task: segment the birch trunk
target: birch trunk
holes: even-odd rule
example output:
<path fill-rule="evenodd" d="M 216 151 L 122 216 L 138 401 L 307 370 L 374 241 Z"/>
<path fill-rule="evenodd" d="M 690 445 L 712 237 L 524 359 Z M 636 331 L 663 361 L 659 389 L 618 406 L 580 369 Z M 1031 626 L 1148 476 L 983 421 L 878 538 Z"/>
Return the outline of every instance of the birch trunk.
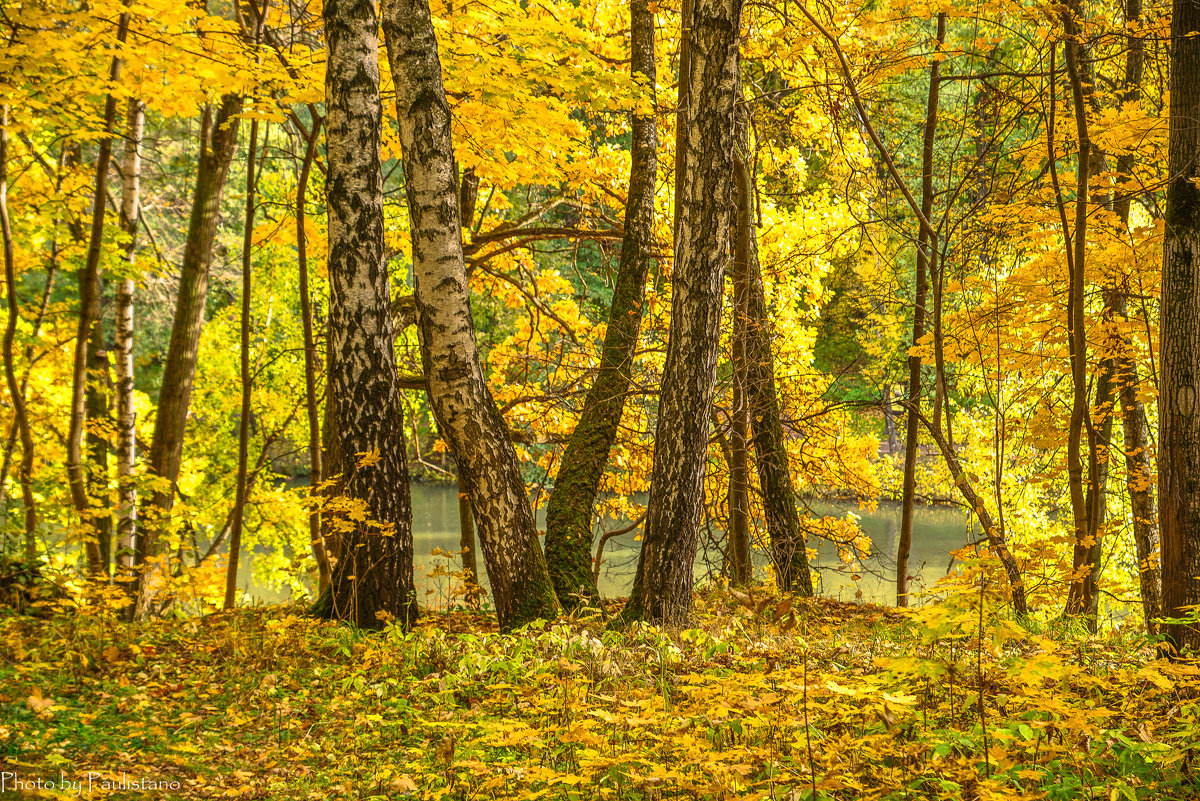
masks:
<path fill-rule="evenodd" d="M 140 217 L 141 146 L 144 129 L 144 103 L 132 98 L 127 103 L 127 125 L 122 180 L 121 228 L 129 238 L 125 249 L 126 274 L 119 279 L 115 295 L 114 320 L 115 362 L 115 396 L 117 435 L 117 538 L 115 558 L 116 577 L 126 588 L 133 589 L 134 554 L 136 547 L 137 493 L 134 477 L 136 461 L 136 411 L 134 405 L 134 281 L 131 274 L 137 245 L 137 234 Z"/>
<path fill-rule="evenodd" d="M 685 624 L 691 617 L 694 563 L 703 504 L 703 483 L 707 462 L 708 433 L 718 356 L 724 272 L 729 267 L 733 224 L 734 104 L 740 93 L 737 77 L 741 0 L 697 0 L 693 7 L 691 31 L 692 59 L 687 91 L 690 100 L 684 161 L 683 192 L 674 265 L 671 326 L 663 375 L 647 517 L 635 581 L 623 618 L 675 626 Z"/>
<path fill-rule="evenodd" d="M 407 628 L 415 622 L 417 614 L 412 571 L 412 514 L 400 391 L 397 382 L 389 279 L 383 254 L 382 111 L 379 80 L 378 23 L 374 0 L 327 0 L 324 11 L 327 48 L 326 119 L 328 166 L 326 192 L 329 217 L 328 269 L 330 278 L 329 375 L 338 448 L 345 455 L 341 492 L 367 520 L 348 519 L 339 537 L 341 557 L 332 572 L 329 613 L 336 618 L 352 620 L 360 628 L 378 628 L 391 617 Z"/>
<path fill-rule="evenodd" d="M 450 122 L 435 37 L 426 0 L 390 0 L 383 5 L 383 29 L 396 88 L 396 102 L 412 234 L 415 295 L 423 362 L 431 402 L 441 435 L 447 439 L 472 503 L 500 626 L 507 630 L 537 618 L 555 617 L 560 609 L 540 546 L 526 489 L 507 427 L 489 391 L 477 351 L 463 257 Z"/>

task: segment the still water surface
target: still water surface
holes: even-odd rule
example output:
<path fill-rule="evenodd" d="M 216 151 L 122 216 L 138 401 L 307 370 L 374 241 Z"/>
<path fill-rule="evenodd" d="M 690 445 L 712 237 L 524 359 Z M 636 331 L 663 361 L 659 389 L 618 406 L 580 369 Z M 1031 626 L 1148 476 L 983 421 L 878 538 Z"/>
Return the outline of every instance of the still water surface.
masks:
<path fill-rule="evenodd" d="M 888 604 L 894 603 L 895 553 L 900 524 L 900 504 L 883 501 L 875 511 L 862 511 L 854 503 L 814 502 L 810 504 L 810 514 L 842 517 L 852 513 L 872 544 L 872 554 L 855 567 L 844 564 L 839 557 L 835 546 L 825 541 L 816 542 L 817 558 L 814 567 L 819 575 L 818 594 L 852 601 L 860 589 L 864 601 Z M 450 579 L 429 576 L 437 563 L 457 570 L 457 561 L 431 555 L 434 549 L 458 551 L 459 521 L 456 487 L 414 484 L 412 492 L 416 591 L 421 604 L 445 605 Z M 918 576 L 911 589 L 919 593 L 922 583 L 929 588 L 948 571 L 950 552 L 968 544 L 971 532 L 968 515 L 960 509 L 945 507 L 918 507 L 915 513 L 913 546 L 910 561 L 910 575 Z M 606 598 L 627 596 L 637 565 L 639 529 L 607 541 L 598 589 Z M 263 601 L 283 600 L 277 593 L 250 585 L 250 595 Z M 766 554 L 756 552 L 755 568 L 760 577 L 767 563 Z M 545 528 L 544 496 L 537 515 L 539 528 Z M 697 577 L 705 575 L 709 570 L 702 557 L 697 563 Z M 483 587 L 488 587 L 482 556 L 477 559 L 483 575 Z M 605 530 L 624 526 L 615 521 L 603 521 Z M 243 587 L 249 578 L 248 562 L 243 573 Z"/>

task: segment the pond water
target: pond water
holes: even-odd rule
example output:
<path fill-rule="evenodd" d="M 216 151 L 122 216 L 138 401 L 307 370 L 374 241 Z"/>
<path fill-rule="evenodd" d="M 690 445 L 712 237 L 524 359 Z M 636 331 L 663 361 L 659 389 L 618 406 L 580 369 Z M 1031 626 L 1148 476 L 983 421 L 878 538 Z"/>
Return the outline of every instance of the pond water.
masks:
<path fill-rule="evenodd" d="M 844 600 L 854 600 L 861 590 L 861 600 L 885 604 L 894 604 L 895 554 L 900 525 L 900 503 L 881 502 L 875 511 L 860 510 L 857 504 L 820 501 L 808 503 L 810 514 L 843 517 L 851 513 L 871 542 L 871 555 L 851 566 L 841 561 L 836 546 L 823 540 L 816 541 L 817 558 L 813 566 L 819 575 L 818 594 Z M 458 569 L 458 561 L 431 555 L 435 548 L 450 552 L 458 550 L 459 536 L 458 500 L 455 486 L 416 484 L 412 486 L 415 580 L 418 599 L 424 604 L 444 605 L 449 593 L 451 579 L 429 575 L 438 563 L 452 570 Z M 918 577 L 909 584 L 914 593 L 931 586 L 948 571 L 950 552 L 967 545 L 971 538 L 970 519 L 965 511 L 951 507 L 920 506 L 915 511 L 913 544 L 910 559 L 910 575 Z M 607 541 L 598 587 L 605 597 L 627 596 L 635 571 L 640 544 L 636 539 L 639 529 Z M 243 560 L 242 586 L 248 586 L 252 597 L 267 602 L 284 600 L 279 593 L 249 584 L 249 569 L 254 555 Z M 768 562 L 766 554 L 756 549 L 754 561 L 757 575 L 761 578 Z M 702 552 L 696 567 L 697 578 L 710 573 L 709 555 Z M 545 528 L 544 495 L 537 515 L 539 527 Z M 489 586 L 481 555 L 478 560 L 484 588 Z M 605 520 L 604 529 L 616 529 L 624 524 Z M 712 560 L 719 567 L 719 554 Z"/>

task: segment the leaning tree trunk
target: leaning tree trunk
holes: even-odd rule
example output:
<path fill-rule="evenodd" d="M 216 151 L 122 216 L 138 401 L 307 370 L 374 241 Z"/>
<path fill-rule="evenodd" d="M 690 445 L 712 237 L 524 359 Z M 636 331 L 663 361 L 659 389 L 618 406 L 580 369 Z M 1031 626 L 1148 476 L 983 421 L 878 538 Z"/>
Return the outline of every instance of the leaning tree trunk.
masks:
<path fill-rule="evenodd" d="M 507 630 L 534 619 L 555 617 L 560 608 L 545 564 L 520 467 L 506 425 L 489 391 L 477 351 L 463 256 L 450 124 L 435 36 L 426 0 L 390 0 L 383 5 L 383 28 L 396 89 L 396 101 L 412 235 L 415 293 L 424 369 L 433 410 L 441 435 L 447 439 L 473 506 L 500 626 Z"/>
<path fill-rule="evenodd" d="M 811 598 L 814 592 L 808 559 L 805 535 L 796 503 L 777 391 L 771 342 L 773 329 L 768 314 L 761 266 L 751 215 L 752 177 L 743 158 L 735 162 L 738 193 L 738 231 L 746 246 L 747 280 L 746 317 L 747 398 L 755 456 L 755 463 L 763 498 L 763 506 L 777 586 L 782 592 L 796 592 Z"/>
<path fill-rule="evenodd" d="M 1200 176 L 1200 38 L 1193 35 L 1200 27 L 1200 6 L 1188 0 L 1174 0 L 1171 28 L 1173 62 L 1170 80 L 1168 184 L 1161 302 L 1159 424 L 1159 492 L 1163 574 L 1162 598 L 1164 618 L 1180 618 L 1200 602 L 1200 415 L 1197 408 L 1197 387 L 1200 382 L 1200 190 L 1195 182 Z M 1200 624 L 1169 623 L 1164 630 L 1175 648 L 1200 648 Z"/>
<path fill-rule="evenodd" d="M 134 564 L 137 494 L 134 474 L 136 463 L 136 411 L 134 405 L 134 281 L 131 274 L 136 248 L 140 211 L 141 146 L 144 128 L 145 105 L 132 97 L 127 104 L 127 125 L 122 180 L 121 228 L 129 238 L 125 250 L 126 274 L 120 277 L 115 294 L 114 316 L 116 437 L 117 475 L 117 539 L 115 557 L 115 576 L 122 586 L 131 591 L 134 587 Z"/>
<path fill-rule="evenodd" d="M 630 384 L 643 310 L 644 290 L 653 247 L 653 207 L 657 168 L 657 131 L 654 115 L 632 115 L 631 169 L 621 256 L 599 368 L 565 452 L 547 508 L 546 557 L 557 595 L 564 608 L 573 609 L 582 602 L 598 604 L 600 596 L 592 578 L 592 514 L 598 487 L 615 440 Z M 647 0 L 631 0 L 631 71 L 642 75 L 653 106 L 655 75 L 655 29 L 653 13 Z"/>
<path fill-rule="evenodd" d="M 906 607 L 909 601 L 908 578 L 916 498 L 916 466 L 919 448 L 920 410 L 922 395 L 922 357 L 911 352 L 908 357 L 909 371 L 905 458 L 902 487 L 902 503 L 901 524 L 897 549 L 897 566 L 896 570 L 897 606 Z M 941 53 L 932 59 L 923 138 L 921 209 L 925 222 L 931 219 L 934 194 L 933 189 L 934 149 L 939 110 Z M 931 231 L 923 221 L 919 229 L 916 254 L 915 294 L 912 330 L 913 349 L 924 336 L 929 269 L 933 244 Z M 944 44 L 946 33 L 946 13 L 937 16 L 937 41 L 939 49 Z"/>
<path fill-rule="evenodd" d="M 223 191 L 236 147 L 242 99 L 235 95 L 224 95 L 218 108 L 205 107 L 200 132 L 200 153 L 171 336 L 163 376 L 152 440 L 146 470 L 160 481 L 140 510 L 141 534 L 137 543 L 137 563 L 143 566 L 139 579 L 138 612 L 140 617 L 154 612 L 156 595 L 165 587 L 168 571 L 160 554 L 161 540 L 167 530 L 181 463 L 183 444 L 204 315 L 211 259 Z"/>
<path fill-rule="evenodd" d="M 383 185 L 381 160 L 382 110 L 380 95 L 376 10 L 372 0 L 327 0 L 324 11 L 327 47 L 326 120 L 328 164 L 326 195 L 329 217 L 328 271 L 330 280 L 329 375 L 339 449 L 346 456 L 341 486 L 342 494 L 355 508 L 339 535 L 341 556 L 332 573 L 328 612 L 334 617 L 351 620 L 360 628 L 377 628 L 393 617 L 407 628 L 415 622 L 417 611 L 413 581 L 412 513 L 401 401 L 395 357 L 389 280 L 384 257 Z"/>
<path fill-rule="evenodd" d="M 688 94 L 692 101 L 687 123 L 684 188 L 673 279 L 672 320 L 663 375 L 647 518 L 634 586 L 622 616 L 625 621 L 640 619 L 667 625 L 681 625 L 691 617 L 694 566 L 703 501 L 703 484 L 707 461 L 708 430 L 718 356 L 724 272 L 729 265 L 733 216 L 734 103 L 740 93 L 736 78 L 742 0 L 696 0 L 691 27 L 692 57 Z"/>

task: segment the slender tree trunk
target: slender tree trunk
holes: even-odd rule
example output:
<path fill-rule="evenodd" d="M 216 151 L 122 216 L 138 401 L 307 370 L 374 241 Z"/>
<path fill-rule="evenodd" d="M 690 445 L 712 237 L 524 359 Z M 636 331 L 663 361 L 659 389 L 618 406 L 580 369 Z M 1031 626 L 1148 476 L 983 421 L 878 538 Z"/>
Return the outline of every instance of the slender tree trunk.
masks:
<path fill-rule="evenodd" d="M 56 277 L 58 250 L 54 243 L 50 261 L 47 267 L 47 273 L 37 313 L 34 319 L 29 342 L 22 353 L 26 364 L 19 383 L 19 392 L 23 400 L 27 399 L 28 385 L 34 354 L 33 341 L 37 339 L 48 311 Z M 18 417 L 14 414 L 5 443 L 3 461 L 0 465 L 0 485 L 4 484 L 10 472 L 19 432 Z M 7 493 L 1 498 L 6 509 L 7 503 Z"/>
<path fill-rule="evenodd" d="M 680 12 L 680 36 L 679 43 L 677 97 L 674 169 L 673 229 L 673 247 L 678 248 L 680 223 L 682 219 L 685 187 L 687 139 L 691 107 L 690 86 L 692 66 L 692 33 L 694 0 L 682 0 Z"/>
<path fill-rule="evenodd" d="M 459 520 L 459 545 L 461 553 L 461 562 L 464 572 L 468 574 L 466 581 L 477 586 L 479 582 L 478 565 L 476 557 L 474 520 L 471 501 L 461 474 L 456 480 Z"/>
<path fill-rule="evenodd" d="M 674 265 L 671 325 L 661 389 L 647 519 L 634 587 L 622 616 L 625 621 L 640 619 L 671 626 L 686 624 L 691 615 L 694 561 L 703 506 L 703 483 L 707 462 L 708 426 L 711 412 L 718 352 L 724 270 L 729 266 L 733 225 L 734 105 L 740 91 L 737 82 L 741 0 L 699 0 L 693 5 L 691 62 L 683 200 Z"/>
<path fill-rule="evenodd" d="M 927 429 L 933 437 L 963 498 L 974 511 L 977 519 L 988 540 L 990 549 L 996 554 L 1006 574 L 1012 595 L 1013 608 L 1018 616 L 1025 617 L 1029 611 L 1023 580 L 1015 558 L 1009 550 L 1002 530 L 985 505 L 983 497 L 976 491 L 969 477 L 958 459 L 956 450 L 940 429 L 930 421 L 923 419 Z"/>
<path fill-rule="evenodd" d="M 87 494 L 92 505 L 90 512 L 99 551 L 100 567 L 99 573 L 109 573 L 111 569 L 113 522 L 109 500 L 109 443 L 106 436 L 92 425 L 87 428 L 85 441 L 90 466 L 86 473 Z M 86 419 L 94 424 L 109 418 L 112 383 L 109 357 L 104 334 L 103 303 L 96 303 L 97 314 L 91 326 L 88 349 L 89 366 L 85 397 Z M 102 279 L 97 284 L 99 301 L 104 283 Z"/>
<path fill-rule="evenodd" d="M 461 470 L 456 465 L 456 484 L 458 504 L 461 563 L 464 571 L 468 574 L 467 583 L 477 588 L 479 584 L 478 562 L 476 552 L 475 526 L 471 500 Z M 460 224 L 464 229 L 471 230 L 478 194 L 479 180 L 473 168 L 463 172 L 459 187 L 459 200 Z M 477 601 L 479 596 L 471 596 Z"/>
<path fill-rule="evenodd" d="M 417 609 L 413 581 L 412 513 L 401 401 L 395 358 L 389 279 L 383 254 L 382 112 L 379 81 L 378 24 L 374 0 L 327 0 L 324 11 L 327 60 L 326 94 L 328 171 L 326 175 L 326 196 L 329 213 L 329 274 L 330 278 L 329 375 L 339 448 L 345 456 L 342 493 L 367 519 L 356 523 L 353 512 L 341 537 L 341 556 L 331 577 L 331 614 L 363 628 L 378 628 L 391 617 L 407 628 L 416 621 Z"/>
<path fill-rule="evenodd" d="M 598 373 L 586 398 L 578 421 L 564 455 L 547 508 L 546 558 L 558 597 L 564 608 L 573 610 L 581 601 L 598 605 L 600 597 L 593 580 L 592 552 L 593 534 L 592 517 L 596 494 L 616 436 L 629 389 L 642 316 L 645 286 L 654 244 L 652 231 L 657 164 L 657 129 L 654 115 L 632 115 L 631 169 L 621 256 Z M 653 13 L 647 0 L 631 0 L 631 72 L 642 75 L 653 105 L 655 74 L 655 29 Z"/>
<path fill-rule="evenodd" d="M 908 357 L 909 368 L 908 409 L 906 429 L 905 460 L 902 487 L 902 513 L 897 552 L 896 584 L 897 590 L 897 607 L 909 606 L 908 577 L 915 508 L 915 481 L 919 442 L 919 415 L 923 392 L 921 378 L 922 358 L 911 353 Z M 939 111 L 941 54 L 931 62 L 926 118 L 923 135 L 921 211 L 925 220 L 932 219 L 934 148 Z M 929 269 L 932 251 L 932 233 L 923 222 L 918 230 L 912 340 L 914 348 L 924 335 Z M 939 48 L 944 44 L 946 32 L 946 13 L 938 13 L 936 41 Z"/>
<path fill-rule="evenodd" d="M 746 249 L 747 279 L 746 319 L 747 399 L 758 474 L 777 585 L 782 592 L 795 592 L 811 597 L 814 593 L 804 534 L 797 508 L 775 380 L 774 360 L 771 345 L 773 331 L 766 304 L 764 284 L 752 222 L 752 177 L 744 159 L 735 160 L 735 178 L 737 183 L 739 237 L 744 237 Z"/>
<path fill-rule="evenodd" d="M 307 245 L 305 225 L 307 188 L 319 141 L 319 133 L 323 120 L 314 117 L 308 137 L 297 185 L 296 214 L 297 231 L 296 236 L 302 323 L 305 355 L 305 397 L 309 433 L 310 491 L 314 497 L 326 475 L 322 455 L 319 399 L 317 393 L 318 356 L 313 331 L 313 316 L 309 283 Z M 320 513 L 314 510 L 309 516 L 311 546 L 318 569 L 318 596 L 323 595 L 330 586 L 331 570 Z"/>
<path fill-rule="evenodd" d="M 1106 295 L 1116 327 L 1115 369 L 1121 411 L 1126 473 L 1126 486 L 1130 501 L 1143 613 L 1148 632 L 1156 631 L 1153 619 L 1159 617 L 1160 591 L 1157 515 L 1152 477 L 1151 452 L 1145 408 L 1138 394 L 1140 381 L 1130 341 L 1121 331 L 1120 324 L 1128 319 L 1129 279 L 1123 279 L 1121 285 Z M 1127 43 L 1124 88 L 1120 98 L 1123 104 L 1140 101 L 1146 43 L 1142 37 L 1130 34 Z M 1132 172 L 1137 154 L 1132 151 L 1117 157 L 1117 172 L 1122 177 L 1113 207 L 1123 229 L 1128 230 Z M 1124 9 L 1126 26 L 1138 24 L 1142 12 L 1142 0 L 1126 0 Z"/>
<path fill-rule="evenodd" d="M 16 329 L 19 317 L 16 283 L 13 237 L 7 202 L 8 130 L 8 106 L 4 105 L 0 107 L 0 233 L 3 237 L 3 253 L 8 311 L 7 322 L 3 338 L 3 354 L 6 380 L 22 445 L 22 457 L 18 473 L 23 495 L 25 538 L 25 559 L 31 563 L 37 559 L 36 534 L 37 518 L 36 503 L 32 488 L 32 473 L 34 449 L 24 396 L 20 389 L 16 378 L 13 348 Z"/>
<path fill-rule="evenodd" d="M 226 94 L 217 107 L 206 106 L 201 124 L 199 160 L 170 341 L 168 348 L 152 441 L 147 461 L 147 471 L 160 480 L 158 485 L 142 503 L 136 562 L 143 567 L 139 577 L 138 612 L 140 617 L 155 611 L 155 596 L 165 588 L 168 572 L 161 541 L 167 532 L 181 463 L 183 445 L 201 333 L 203 329 L 210 266 L 222 195 L 236 146 L 242 98 Z"/>
<path fill-rule="evenodd" d="M 117 580 L 132 592 L 134 588 L 134 557 L 136 546 L 137 493 L 134 475 L 136 463 L 136 411 L 134 405 L 134 281 L 132 275 L 140 216 L 141 145 L 144 131 L 144 103 L 132 97 L 127 104 L 127 129 L 124 154 L 120 226 L 129 238 L 125 251 L 126 273 L 120 277 L 115 295 L 114 328 L 116 381 L 115 396 L 117 435 L 117 469 L 118 481 L 116 571 Z"/>
<path fill-rule="evenodd" d="M 735 190 L 736 208 L 732 268 L 733 302 L 733 327 L 731 341 L 732 395 L 729 446 L 729 476 L 727 496 L 729 527 L 728 541 L 733 583 L 739 586 L 749 585 L 752 575 L 749 504 L 750 479 L 749 474 L 749 371 L 747 361 L 748 342 L 750 265 L 753 234 L 751 189 L 748 171 L 741 155 L 735 153 Z M 748 143 L 747 124 L 738 125 L 738 145 Z M 743 85 L 738 74 L 737 87 Z"/>
<path fill-rule="evenodd" d="M 1168 184 L 1160 330 L 1159 448 L 1159 488 L 1162 553 L 1162 614 L 1169 618 L 1184 617 L 1200 600 L 1200 417 L 1197 407 L 1197 388 L 1200 383 L 1200 191 L 1195 182 L 1200 175 L 1200 38 L 1193 33 L 1200 29 L 1200 6 L 1186 0 L 1174 0 L 1171 23 L 1172 59 L 1170 87 Z M 1175 648 L 1200 649 L 1200 624 L 1169 623 L 1164 630 Z"/>
<path fill-rule="evenodd" d="M 893 385 L 887 384 L 884 388 L 886 399 L 883 408 L 884 424 L 885 434 L 887 441 L 889 454 L 894 454 L 899 448 L 895 415 L 893 404 Z"/>
<path fill-rule="evenodd" d="M 100 270 L 99 265 L 103 242 L 103 228 L 106 210 L 107 179 L 112 147 L 112 134 L 116 118 L 117 96 L 111 93 L 106 96 L 104 116 L 104 133 L 100 140 L 96 167 L 90 235 L 85 264 L 79 274 L 80 309 L 75 347 L 69 427 L 67 442 L 67 471 L 73 504 L 80 519 L 89 571 L 94 574 L 104 573 L 107 569 L 101 550 L 99 538 L 88 530 L 94 525 L 96 503 L 89 497 L 88 484 L 82 453 L 87 410 L 88 365 L 89 361 L 88 344 L 99 315 Z M 130 15 L 126 10 L 119 19 L 116 38 L 119 45 L 123 45 L 127 37 Z M 109 72 L 110 82 L 115 85 L 120 79 L 123 59 L 114 55 Z M 98 338 L 102 345 L 102 328 Z"/>
<path fill-rule="evenodd" d="M 252 391 L 252 376 L 250 358 L 253 229 L 256 207 L 256 179 L 255 168 L 259 121 L 255 119 L 251 122 L 246 162 L 246 193 L 242 256 L 242 288 L 240 327 L 240 353 L 241 401 L 238 432 L 238 460 L 234 507 L 232 515 L 224 601 L 224 610 L 234 609 L 236 605 L 237 575 L 240 561 L 241 539 L 248 496 L 248 460 Z"/>
<path fill-rule="evenodd" d="M 1074 526 L 1073 576 L 1065 610 L 1068 615 L 1086 614 L 1095 602 L 1096 589 L 1092 581 L 1093 548 L 1099 549 L 1099 516 L 1092 504 L 1101 502 L 1097 433 L 1092 422 L 1088 397 L 1085 274 L 1090 168 L 1092 153 L 1087 118 L 1087 108 L 1080 68 L 1079 24 L 1074 12 L 1067 8 L 1063 13 L 1066 36 L 1064 53 L 1074 106 L 1078 147 L 1074 230 L 1070 233 L 1064 222 L 1064 238 L 1068 251 L 1068 265 L 1070 284 L 1068 299 L 1068 337 L 1070 345 L 1072 387 L 1072 409 L 1068 434 L 1068 470 Z M 1085 444 L 1087 449 L 1086 488 L 1082 448 Z"/>
<path fill-rule="evenodd" d="M 1022 576 L 1014 557 L 1008 549 L 1003 530 L 995 524 L 958 461 L 948 417 L 945 434 L 941 429 L 940 423 L 931 422 L 923 418 L 917 410 L 911 408 L 908 413 L 919 416 L 935 440 L 964 498 L 976 512 L 992 550 L 1000 561 L 1009 581 L 1014 609 L 1019 616 L 1027 615 L 1029 611 Z M 911 210 L 930 233 L 930 256 L 937 254 L 936 232 L 902 178 L 891 155 L 871 123 L 851 72 L 849 63 L 834 34 L 819 21 L 804 5 L 799 5 L 800 11 L 833 50 L 838 60 L 846 85 L 871 140 L 884 162 L 888 172 Z M 943 388 L 945 384 L 943 349 L 944 344 L 940 335 L 939 291 L 935 284 L 935 359 L 938 387 Z"/>
<path fill-rule="evenodd" d="M 434 416 L 453 453 L 473 505 L 500 626 L 507 630 L 537 618 L 556 617 L 559 606 L 540 545 L 520 468 L 506 425 L 489 391 L 477 351 L 469 303 L 469 291 L 462 253 L 459 201 L 454 188 L 454 168 L 449 109 L 446 102 L 435 37 L 426 0 L 390 0 L 383 5 L 383 29 L 396 87 L 396 102 L 412 232 L 415 293 L 424 369 Z"/>

